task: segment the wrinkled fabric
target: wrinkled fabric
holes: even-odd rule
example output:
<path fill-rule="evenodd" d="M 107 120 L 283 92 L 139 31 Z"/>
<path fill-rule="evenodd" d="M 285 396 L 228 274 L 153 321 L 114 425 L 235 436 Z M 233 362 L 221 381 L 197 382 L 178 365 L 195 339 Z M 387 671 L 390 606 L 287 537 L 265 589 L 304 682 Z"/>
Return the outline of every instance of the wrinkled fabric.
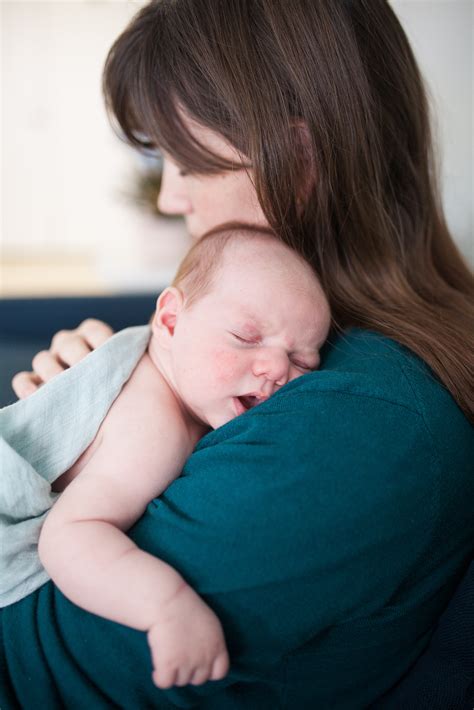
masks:
<path fill-rule="evenodd" d="M 31 396 L 0 410 L 0 607 L 8 606 L 26 596 L 49 580 L 49 576 L 42 566 L 37 553 L 37 547 L 40 531 L 46 516 L 59 494 L 51 490 L 52 483 L 74 463 L 93 440 L 110 407 L 146 349 L 150 332 L 148 326 L 138 326 L 119 332 L 77 364 L 54 378 Z"/>

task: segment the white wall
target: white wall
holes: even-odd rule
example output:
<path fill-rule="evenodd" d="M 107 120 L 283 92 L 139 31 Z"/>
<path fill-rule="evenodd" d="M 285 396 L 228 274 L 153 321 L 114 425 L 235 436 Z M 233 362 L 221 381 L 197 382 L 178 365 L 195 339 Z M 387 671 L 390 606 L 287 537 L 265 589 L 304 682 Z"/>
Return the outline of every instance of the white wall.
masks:
<path fill-rule="evenodd" d="M 3 165 L 3 235 L 5 248 L 58 249 L 75 252 L 88 249 L 107 228 L 118 226 L 113 214 L 110 194 L 119 183 L 119 177 L 127 168 L 128 156 L 114 138 L 106 122 L 100 92 L 100 72 L 108 47 L 132 13 L 132 7 L 126 3 L 26 2 L 2 2 L 3 68 Z"/>
<path fill-rule="evenodd" d="M 78 267 L 90 256 L 91 265 L 82 277 L 102 289 L 157 290 L 168 282 L 189 242 L 182 225 L 165 220 L 160 224 L 129 205 L 122 193 L 132 188 L 135 173 L 138 168 L 138 155 L 114 136 L 106 117 L 101 92 L 101 72 L 107 52 L 116 37 L 143 3 L 76 0 L 46 1 L 1 0 L 2 46 L 2 257 L 5 264 L 38 259 L 42 263 L 53 257 L 56 268 L 47 270 L 53 280 L 56 276 L 61 289 L 67 288 L 59 268 L 70 268 L 71 258 L 76 256 Z M 54 284 L 37 283 L 32 291 L 56 291 Z M 10 283 L 12 278 L 9 271 L 3 280 Z M 39 270 L 38 279 L 44 280 L 44 270 Z"/>
<path fill-rule="evenodd" d="M 470 261 L 474 266 L 474 186 L 473 179 L 474 149 L 473 116 L 474 0 L 392 0 L 392 4 L 409 38 L 430 90 L 434 120 L 433 125 L 438 135 L 438 144 L 441 163 L 444 204 L 450 227 L 456 240 Z"/>
<path fill-rule="evenodd" d="M 1 0 L 2 45 L 2 253 L 4 258 L 42 254 L 88 255 L 92 253 L 100 271 L 115 287 L 156 289 L 156 279 L 166 282 L 188 242 L 178 226 L 170 237 L 166 226 L 151 224 L 122 201 L 119 194 L 130 184 L 136 164 L 133 152 L 115 138 L 106 120 L 100 89 L 101 70 L 109 46 L 143 2 L 80 0 L 45 1 Z M 437 106 L 443 156 L 444 196 L 449 222 L 462 249 L 474 261 L 473 230 L 472 77 L 473 3 L 469 0 L 393 0 L 393 5 L 407 31 L 428 80 Z"/>

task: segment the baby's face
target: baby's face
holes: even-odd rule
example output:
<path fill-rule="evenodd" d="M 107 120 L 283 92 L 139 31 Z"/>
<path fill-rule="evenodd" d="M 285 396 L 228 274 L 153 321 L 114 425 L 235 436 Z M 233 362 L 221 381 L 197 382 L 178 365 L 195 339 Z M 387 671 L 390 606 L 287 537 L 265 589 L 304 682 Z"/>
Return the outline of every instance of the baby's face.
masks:
<path fill-rule="evenodd" d="M 328 303 L 317 280 L 306 265 L 302 265 L 290 252 L 275 258 L 267 245 L 256 245 L 255 249 L 247 244 L 227 250 L 209 293 L 180 312 L 172 340 L 171 352 L 174 382 L 180 396 L 187 407 L 197 419 L 214 428 L 222 425 L 265 400 L 286 383 L 317 368 L 319 363 L 319 351 L 328 334 L 330 319 Z"/>

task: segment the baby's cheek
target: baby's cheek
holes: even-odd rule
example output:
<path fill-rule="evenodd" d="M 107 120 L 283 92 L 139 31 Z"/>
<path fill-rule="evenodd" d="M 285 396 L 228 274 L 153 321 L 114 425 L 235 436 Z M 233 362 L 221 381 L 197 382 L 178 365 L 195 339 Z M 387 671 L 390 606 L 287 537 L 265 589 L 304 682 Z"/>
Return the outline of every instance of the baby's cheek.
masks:
<path fill-rule="evenodd" d="M 214 350 L 212 356 L 214 367 L 213 367 L 216 379 L 220 382 L 230 382 L 238 373 L 238 368 L 239 358 L 237 353 L 230 352 L 222 350 Z"/>

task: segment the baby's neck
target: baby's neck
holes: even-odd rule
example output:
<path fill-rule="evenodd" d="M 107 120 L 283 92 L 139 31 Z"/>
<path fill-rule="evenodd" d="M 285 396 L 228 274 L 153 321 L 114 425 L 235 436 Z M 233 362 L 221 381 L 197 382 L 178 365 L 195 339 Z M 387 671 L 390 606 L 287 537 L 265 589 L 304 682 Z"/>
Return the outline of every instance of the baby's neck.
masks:
<path fill-rule="evenodd" d="M 209 426 L 196 419 L 187 407 L 181 396 L 173 375 L 172 363 L 170 353 L 159 345 L 152 333 L 146 354 L 156 374 L 174 397 L 180 408 L 184 420 L 188 429 L 193 435 L 197 434 L 200 439 L 208 430 Z"/>

